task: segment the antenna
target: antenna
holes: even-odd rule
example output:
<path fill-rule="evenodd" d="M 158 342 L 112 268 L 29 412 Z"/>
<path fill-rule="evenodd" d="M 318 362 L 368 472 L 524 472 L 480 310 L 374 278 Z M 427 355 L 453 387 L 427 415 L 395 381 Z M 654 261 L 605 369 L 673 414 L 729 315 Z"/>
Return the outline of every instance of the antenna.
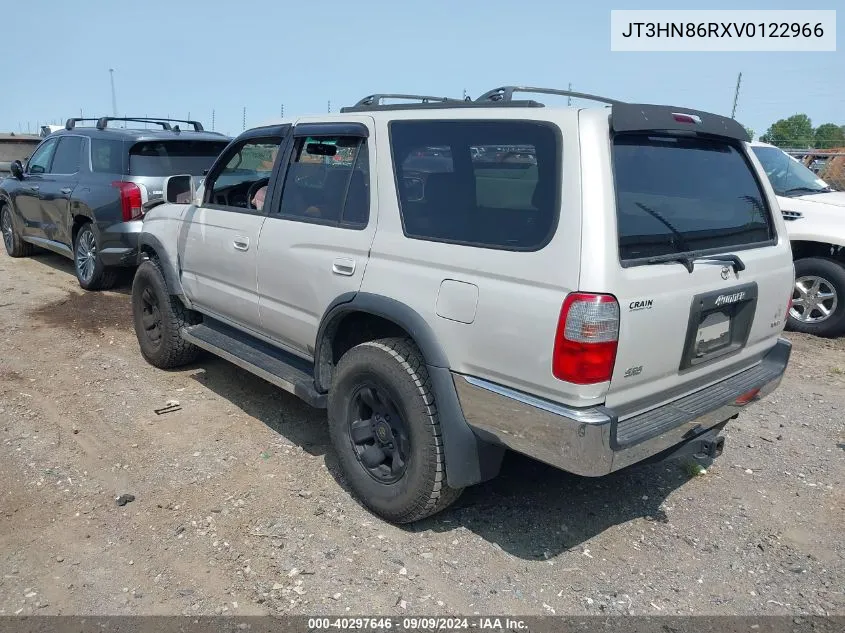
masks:
<path fill-rule="evenodd" d="M 113 114 L 114 117 L 117 117 L 117 107 L 115 87 L 114 80 L 114 69 L 110 67 L 109 71 L 110 75 L 112 104 Z"/>
<path fill-rule="evenodd" d="M 742 73 L 740 72 L 738 76 L 736 85 L 732 111 L 731 118 L 735 120 L 735 113 L 737 108 L 738 100 L 740 89 Z"/>
<path fill-rule="evenodd" d="M 571 96 L 570 94 L 567 98 L 567 106 L 571 106 Z M 568 87 L 568 91 L 572 92 L 572 82 L 569 82 Z"/>
<path fill-rule="evenodd" d="M 212 131 L 215 131 L 215 111 L 213 108 L 212 113 Z"/>
<path fill-rule="evenodd" d="M 243 109 L 243 117 L 242 121 L 243 125 L 242 131 L 244 131 L 246 127 L 246 106 L 244 106 Z"/>
<path fill-rule="evenodd" d="M 329 99 L 327 107 L 327 113 L 331 113 L 331 102 Z"/>
<path fill-rule="evenodd" d="M 281 104 L 280 109 L 280 118 L 284 118 L 284 104 Z"/>

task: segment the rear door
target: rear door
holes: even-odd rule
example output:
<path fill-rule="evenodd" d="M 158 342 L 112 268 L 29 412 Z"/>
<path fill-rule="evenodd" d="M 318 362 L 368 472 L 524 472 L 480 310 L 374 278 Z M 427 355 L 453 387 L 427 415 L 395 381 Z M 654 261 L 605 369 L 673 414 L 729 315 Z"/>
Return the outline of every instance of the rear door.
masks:
<path fill-rule="evenodd" d="M 86 140 L 83 136 L 63 135 L 60 139 L 48 174 L 43 176 L 39 193 L 41 207 L 45 222 L 43 229 L 45 238 L 71 248 L 71 230 L 72 224 L 71 203 L 72 195 L 78 183 Z"/>
<path fill-rule="evenodd" d="M 180 249 L 183 287 L 193 303 L 202 311 L 248 330 L 256 331 L 260 328 L 257 287 L 257 259 L 259 235 L 266 216 L 262 206 L 255 204 L 256 195 L 268 182 L 283 136 L 266 132 L 261 136 L 248 137 L 229 148 L 213 168 L 207 179 L 203 204 L 198 207 L 192 206 L 186 212 L 180 242 Z"/>
<path fill-rule="evenodd" d="M 267 220 L 262 229 L 258 251 L 258 282 L 261 324 L 263 333 L 303 356 L 312 356 L 320 322 L 327 309 L 337 297 L 360 290 L 376 226 L 375 208 L 371 211 L 371 191 L 376 184 L 369 165 L 375 164 L 375 143 L 365 117 L 353 117 L 347 122 L 298 124 L 294 129 L 293 144 L 286 170 L 280 173 L 279 182 L 283 182 L 283 190 L 272 195 Z"/>
<path fill-rule="evenodd" d="M 623 415 L 649 408 L 747 369 L 772 347 L 783 329 L 793 278 L 790 249 L 775 198 L 758 165 L 741 139 L 685 132 L 655 132 L 639 129 L 614 134 L 610 146 L 615 196 L 609 230 L 604 266 L 583 262 L 581 289 L 609 292 L 616 296 L 620 307 L 620 328 L 616 364 L 605 402 Z M 596 221 L 586 214 L 587 240 Z"/>

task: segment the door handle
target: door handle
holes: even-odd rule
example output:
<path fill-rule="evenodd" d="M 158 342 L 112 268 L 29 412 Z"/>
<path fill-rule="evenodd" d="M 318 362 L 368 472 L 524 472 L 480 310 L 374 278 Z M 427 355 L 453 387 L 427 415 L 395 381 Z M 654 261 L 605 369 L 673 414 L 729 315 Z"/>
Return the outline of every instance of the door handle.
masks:
<path fill-rule="evenodd" d="M 249 238 L 247 237 L 239 236 L 234 239 L 233 244 L 234 248 L 241 251 L 247 251 L 249 248 Z"/>
<path fill-rule="evenodd" d="M 352 276 L 355 271 L 356 264 L 355 260 L 346 258 L 341 258 L 334 260 L 331 271 L 335 274 L 347 276 Z"/>
<path fill-rule="evenodd" d="M 29 185 L 27 188 L 32 191 L 39 191 L 39 188 L 41 188 L 37 185 Z"/>
<path fill-rule="evenodd" d="M 65 187 L 60 190 L 61 193 L 67 195 L 71 193 L 72 192 L 72 188 L 68 187 Z"/>

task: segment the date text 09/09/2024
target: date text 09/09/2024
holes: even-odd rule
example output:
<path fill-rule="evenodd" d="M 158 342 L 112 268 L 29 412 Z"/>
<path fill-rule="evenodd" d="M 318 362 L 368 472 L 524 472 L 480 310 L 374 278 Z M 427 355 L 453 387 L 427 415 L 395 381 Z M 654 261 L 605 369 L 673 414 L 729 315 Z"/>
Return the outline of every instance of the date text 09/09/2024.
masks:
<path fill-rule="evenodd" d="M 308 618 L 308 631 L 329 630 L 368 630 L 375 631 L 394 630 L 398 631 L 463 630 L 509 630 L 513 631 L 526 629 L 527 625 L 523 620 L 510 618 L 488 617 L 470 619 L 461 617 L 452 618 L 446 617 L 404 617 L 400 618 L 382 617 L 367 618 L 363 617 L 341 618 L 324 617 L 320 618 Z"/>

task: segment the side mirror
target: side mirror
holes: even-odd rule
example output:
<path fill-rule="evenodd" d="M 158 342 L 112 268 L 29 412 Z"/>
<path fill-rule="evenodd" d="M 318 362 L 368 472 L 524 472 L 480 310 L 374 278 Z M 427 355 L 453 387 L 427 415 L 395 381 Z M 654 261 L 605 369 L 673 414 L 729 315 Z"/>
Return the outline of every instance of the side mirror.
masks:
<path fill-rule="evenodd" d="M 164 189 L 164 199 L 169 203 L 189 204 L 193 202 L 196 193 L 193 176 L 189 175 L 178 175 L 165 178 Z"/>
<path fill-rule="evenodd" d="M 23 180 L 24 176 L 23 166 L 20 160 L 13 160 L 10 165 L 10 170 L 12 175 L 19 180 Z"/>

